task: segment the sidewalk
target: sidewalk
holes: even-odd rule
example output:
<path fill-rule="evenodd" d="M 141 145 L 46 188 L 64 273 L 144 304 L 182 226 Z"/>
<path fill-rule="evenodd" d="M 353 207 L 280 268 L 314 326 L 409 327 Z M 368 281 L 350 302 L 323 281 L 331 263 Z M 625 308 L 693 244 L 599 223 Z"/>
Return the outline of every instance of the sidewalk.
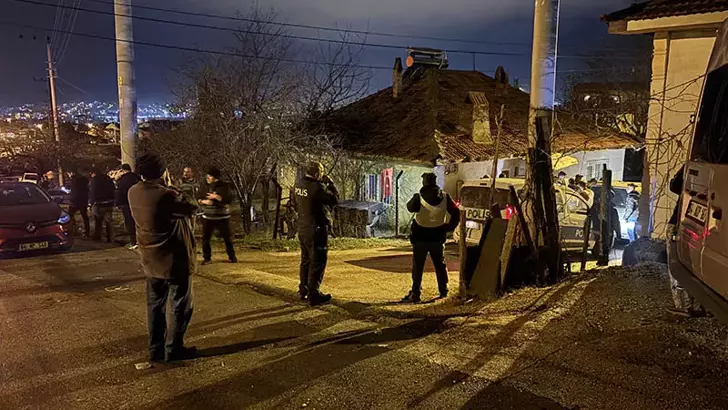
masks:
<path fill-rule="evenodd" d="M 473 306 L 459 306 L 452 297 L 457 295 L 459 280 L 459 258 L 449 250 L 447 258 L 450 277 L 449 286 L 451 297 L 437 300 L 438 292 L 433 266 L 428 259 L 423 282 L 422 304 L 406 304 L 398 302 L 411 288 L 411 249 L 405 248 L 388 249 L 370 249 L 331 251 L 321 291 L 333 294 L 333 304 L 357 315 L 369 315 L 376 314 L 399 318 L 407 318 L 466 315 L 473 312 Z M 239 264 L 227 264 L 223 253 L 214 253 L 213 264 L 200 267 L 200 276 L 224 283 L 249 285 L 262 292 L 292 300 L 297 298 L 300 256 L 299 252 L 284 252 L 272 253 L 252 251 L 238 253 Z"/>

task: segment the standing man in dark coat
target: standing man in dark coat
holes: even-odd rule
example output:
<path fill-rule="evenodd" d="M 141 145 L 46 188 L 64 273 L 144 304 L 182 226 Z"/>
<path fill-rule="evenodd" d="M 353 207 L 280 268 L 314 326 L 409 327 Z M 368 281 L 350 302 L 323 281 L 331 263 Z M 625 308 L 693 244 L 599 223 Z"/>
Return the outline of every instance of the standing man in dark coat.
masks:
<path fill-rule="evenodd" d="M 79 213 L 83 222 L 83 237 L 87 237 L 90 236 L 90 226 L 88 213 L 89 197 L 89 180 L 86 175 L 87 171 L 84 169 L 79 169 L 73 176 L 71 180 L 70 205 L 69 212 L 74 234 L 77 232 L 75 214 Z"/>
<path fill-rule="evenodd" d="M 128 193 L 131 187 L 137 184 L 140 180 L 139 176 L 133 172 L 129 164 L 122 164 L 121 169 L 121 175 L 118 179 L 116 185 L 116 204 L 119 208 L 123 216 L 126 231 L 130 238 L 130 241 L 127 247 L 132 250 L 138 248 L 137 244 L 135 224 L 130 208 L 128 198 Z"/>
<path fill-rule="evenodd" d="M 421 299 L 421 285 L 426 260 L 429 253 L 435 267 L 440 297 L 448 297 L 448 272 L 444 255 L 444 247 L 448 233 L 453 231 L 460 222 L 460 213 L 457 206 L 449 195 L 437 186 L 437 179 L 435 173 L 426 173 L 422 175 L 423 185 L 419 194 L 415 194 L 407 205 L 409 211 L 416 214 L 412 224 L 411 235 L 411 241 L 413 245 L 412 290 L 403 298 L 403 302 L 411 302 L 418 303 Z"/>
<path fill-rule="evenodd" d="M 99 173 L 93 169 L 90 174 L 92 178 L 90 184 L 89 201 L 92 207 L 92 213 L 94 220 L 94 240 L 100 241 L 102 233 L 102 225 L 105 224 L 106 232 L 106 241 L 110 243 L 113 237 L 113 210 L 115 199 L 115 186 L 113 181 L 106 173 Z"/>
<path fill-rule="evenodd" d="M 137 226 L 137 235 L 142 265 L 147 281 L 147 297 L 149 348 L 149 361 L 170 361 L 194 358 L 197 349 L 184 346 L 184 336 L 193 312 L 191 276 L 196 270 L 196 261 L 194 237 L 191 228 L 190 219 L 196 208 L 177 191 L 165 186 L 162 179 L 165 167 L 155 154 L 145 154 L 138 159 L 138 169 L 142 177 L 143 181 L 130 188 L 128 196 L 131 211 Z M 172 312 L 170 316 L 170 334 L 167 334 L 166 309 L 168 299 L 171 305 Z"/>
<path fill-rule="evenodd" d="M 203 265 L 211 263 L 212 252 L 210 242 L 213 234 L 216 230 L 224 241 L 229 262 L 237 264 L 237 260 L 232 240 L 230 225 L 230 220 L 231 216 L 230 205 L 232 201 L 232 194 L 229 184 L 221 180 L 222 173 L 218 168 L 213 168 L 208 171 L 206 178 L 206 182 L 200 189 L 198 193 L 199 203 L 203 212 L 202 218 L 203 222 Z"/>
<path fill-rule="evenodd" d="M 299 239 L 301 251 L 299 294 L 302 300 L 308 299 L 310 305 L 314 306 L 330 302 L 331 294 L 321 294 L 320 287 L 327 263 L 328 251 L 328 233 L 332 224 L 331 217 L 331 209 L 338 204 L 338 191 L 329 177 L 324 174 L 324 168 L 322 164 L 317 162 L 311 162 L 306 169 L 306 174 L 302 181 L 297 183 L 294 190 L 299 213 L 298 226 Z"/>

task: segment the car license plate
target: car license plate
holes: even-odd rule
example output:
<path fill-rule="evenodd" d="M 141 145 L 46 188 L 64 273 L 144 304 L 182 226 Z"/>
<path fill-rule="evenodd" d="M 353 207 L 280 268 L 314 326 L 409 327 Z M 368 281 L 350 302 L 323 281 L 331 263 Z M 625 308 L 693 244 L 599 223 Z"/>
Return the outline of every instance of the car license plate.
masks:
<path fill-rule="evenodd" d="M 34 243 L 26 243 L 20 244 L 19 249 L 21 251 L 27 251 L 45 249 L 49 246 L 48 242 L 36 242 Z"/>
<path fill-rule="evenodd" d="M 485 209 L 471 208 L 467 208 L 465 209 L 466 215 L 466 219 L 475 220 L 484 220 L 488 219 L 490 215 L 489 211 Z"/>
<path fill-rule="evenodd" d="M 701 204 L 693 201 L 691 201 L 686 212 L 686 216 L 699 222 L 702 224 L 704 224 L 707 218 L 708 210 L 707 206 Z"/>

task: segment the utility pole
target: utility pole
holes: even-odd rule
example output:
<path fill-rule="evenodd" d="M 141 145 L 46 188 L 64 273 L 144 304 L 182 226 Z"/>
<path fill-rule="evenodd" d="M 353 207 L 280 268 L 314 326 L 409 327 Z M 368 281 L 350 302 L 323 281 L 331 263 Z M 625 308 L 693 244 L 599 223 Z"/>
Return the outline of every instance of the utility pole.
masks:
<path fill-rule="evenodd" d="M 137 102 L 133 64 L 134 60 L 132 17 L 131 0 L 116 0 L 114 4 L 116 41 L 116 47 L 118 82 L 119 112 L 121 147 L 121 162 L 128 164 L 135 170 L 137 153 Z"/>
<path fill-rule="evenodd" d="M 51 44 L 50 39 L 47 40 L 47 56 L 49 84 L 51 101 L 51 113 L 54 136 L 56 143 L 60 148 L 60 135 L 55 87 L 55 71 L 53 63 Z M 57 158 L 58 176 L 58 180 L 60 187 L 64 186 L 64 175 L 60 157 Z"/>
<path fill-rule="evenodd" d="M 529 147 L 534 148 L 536 144 L 535 120 L 538 114 L 551 114 L 554 105 L 556 77 L 557 23 L 560 4 L 560 0 L 536 0 L 535 4 L 533 38 L 531 71 Z M 547 113 L 538 113 L 539 110 L 547 110 Z"/>
<path fill-rule="evenodd" d="M 532 233 L 536 247 L 544 246 L 544 252 L 534 256 L 540 260 L 545 259 L 548 273 L 542 270 L 543 264 L 539 264 L 539 276 L 543 282 L 554 282 L 561 277 L 563 270 L 561 259 L 561 251 L 559 225 L 555 195 L 553 187 L 553 170 L 551 162 L 551 146 L 550 141 L 553 129 L 553 112 L 555 96 L 557 49 L 558 37 L 558 24 L 560 0 L 535 0 L 534 19 L 530 103 L 528 145 L 528 188 L 531 205 L 528 210 L 529 229 Z"/>

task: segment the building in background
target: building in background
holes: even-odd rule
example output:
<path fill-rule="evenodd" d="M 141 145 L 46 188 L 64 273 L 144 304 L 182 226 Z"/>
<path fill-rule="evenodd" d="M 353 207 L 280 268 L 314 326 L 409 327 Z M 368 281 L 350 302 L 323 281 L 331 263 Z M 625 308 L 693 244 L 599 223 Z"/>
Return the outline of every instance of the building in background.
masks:
<path fill-rule="evenodd" d="M 500 110 L 505 107 L 500 130 L 500 148 L 498 174 L 510 177 L 525 177 L 529 107 L 529 95 L 518 88 L 510 85 L 507 74 L 501 66 L 493 78 L 477 71 L 449 70 L 436 50 L 425 50 L 425 59 L 411 53 L 405 72 L 399 59 L 395 62 L 392 86 L 341 108 L 323 120 L 324 131 L 341 141 L 341 148 L 363 163 L 345 181 L 355 181 L 355 187 L 339 187 L 346 199 L 386 204 L 390 224 L 397 220 L 401 229 L 408 227 L 410 214 L 406 211 L 406 202 L 421 188 L 421 175 L 425 172 L 437 172 L 439 185 L 456 197 L 462 181 L 482 178 L 491 173 L 496 141 L 499 137 Z M 610 128 L 601 129 L 570 115 L 563 115 L 552 139 L 554 152 L 565 154 L 573 165 L 564 170 L 571 175 L 581 174 L 600 175 L 604 164 L 614 170 L 616 179 L 622 179 L 626 149 L 640 145 Z"/>
<path fill-rule="evenodd" d="M 669 190 L 669 181 L 687 159 L 693 121 L 701 93 L 703 80 L 719 26 L 728 16 L 728 0 L 653 0 L 638 4 L 602 17 L 609 25 L 609 32 L 613 34 L 632 35 L 650 35 L 654 37 L 653 46 L 652 72 L 647 129 L 647 167 L 649 171 L 643 181 L 640 225 L 659 238 L 663 235 L 677 199 Z"/>

